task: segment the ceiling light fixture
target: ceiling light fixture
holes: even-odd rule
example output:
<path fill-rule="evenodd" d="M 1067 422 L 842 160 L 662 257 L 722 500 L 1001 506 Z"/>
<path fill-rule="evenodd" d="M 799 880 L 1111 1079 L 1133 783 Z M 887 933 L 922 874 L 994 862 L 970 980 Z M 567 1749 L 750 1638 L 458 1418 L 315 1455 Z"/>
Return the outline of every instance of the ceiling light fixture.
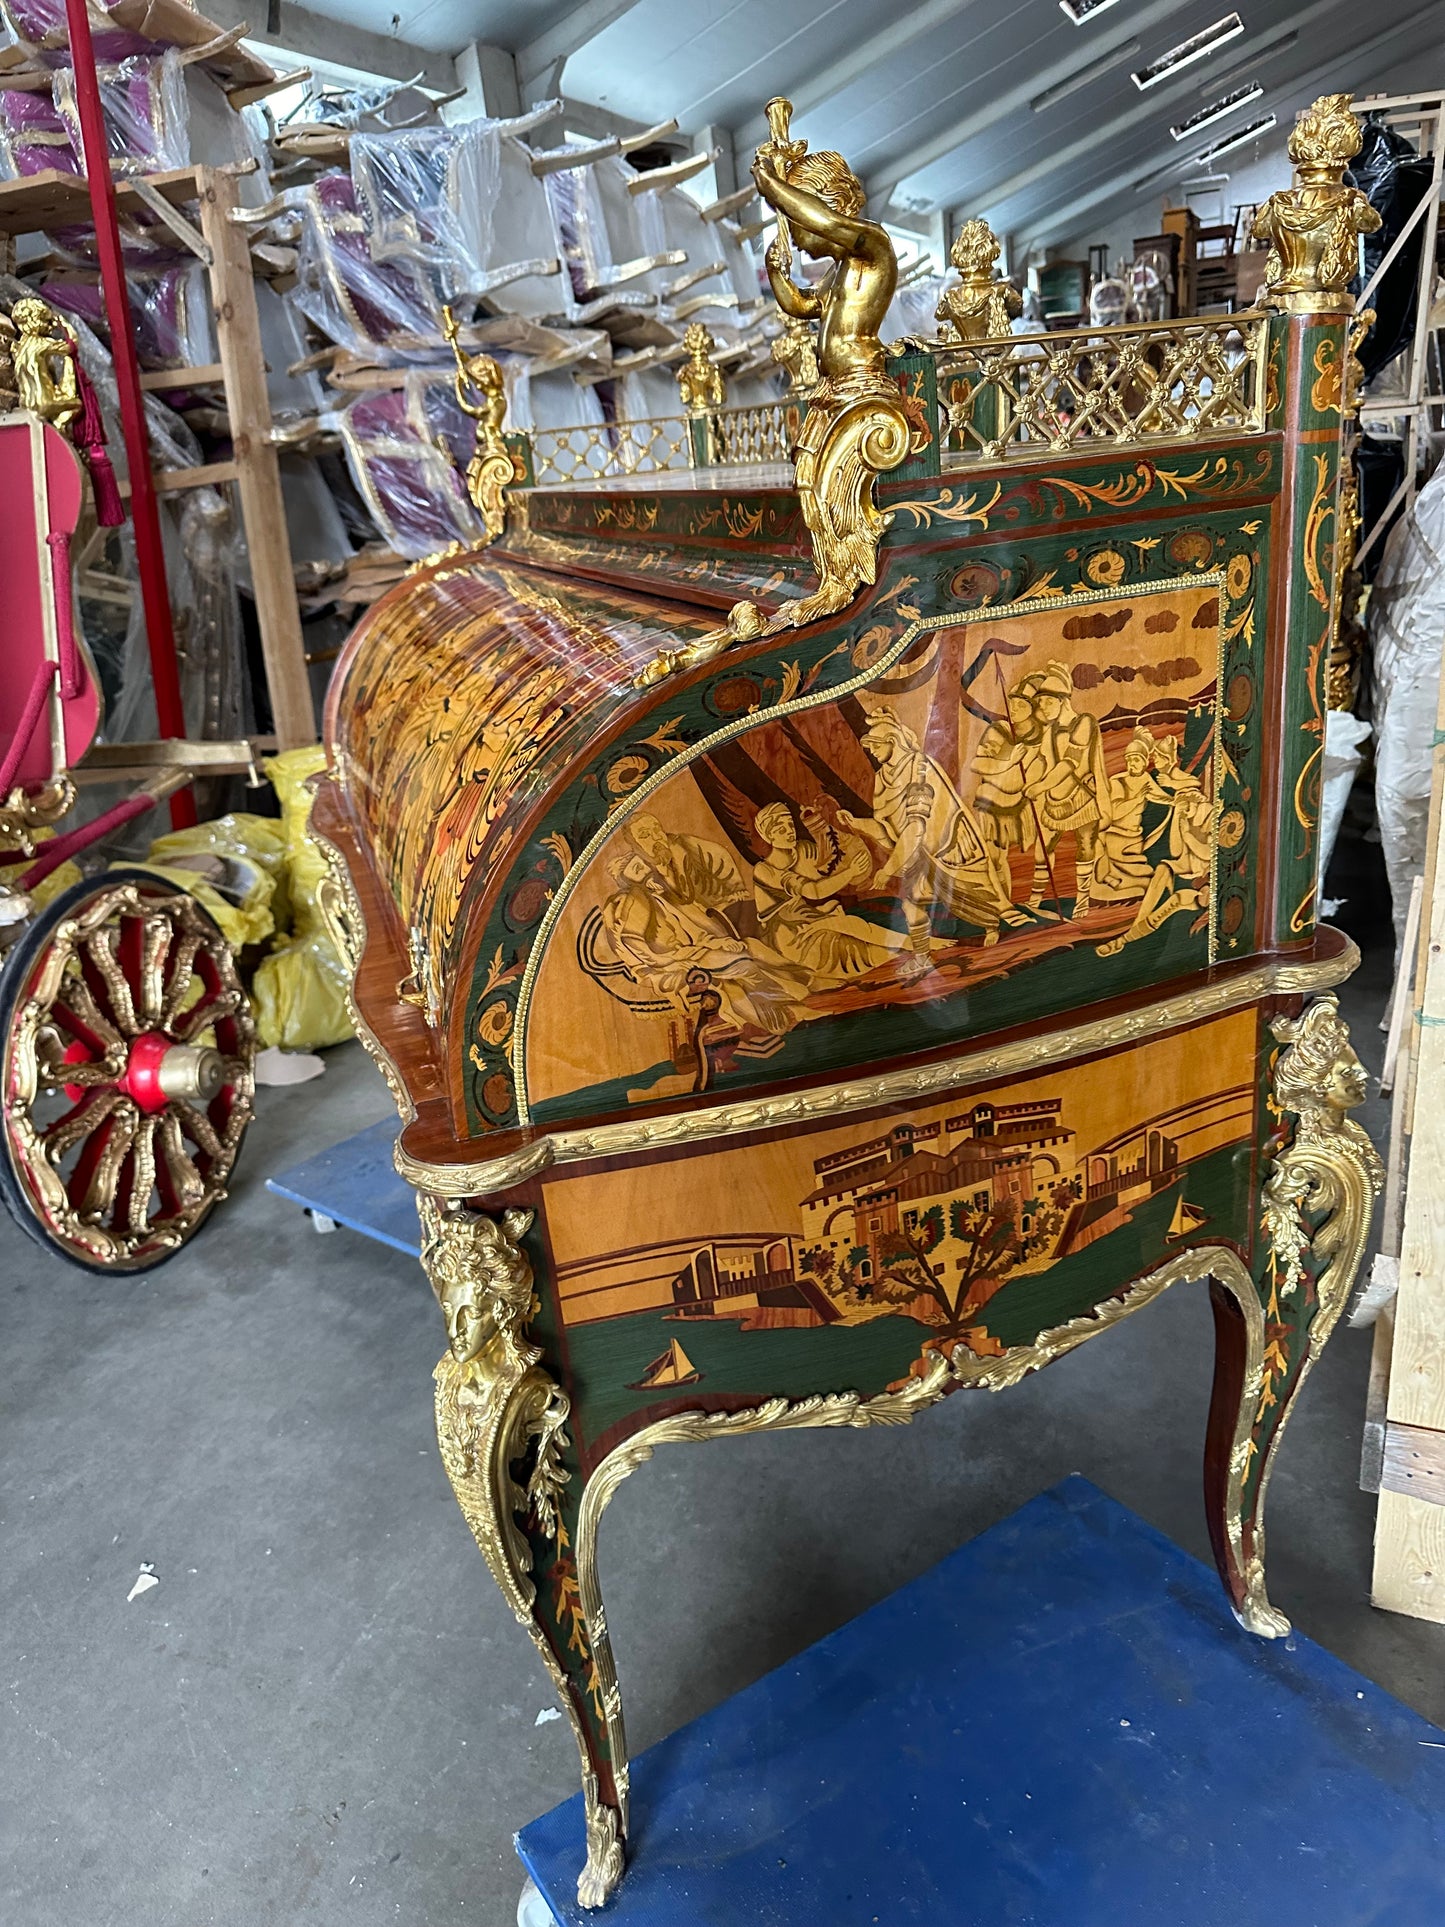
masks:
<path fill-rule="evenodd" d="M 1116 3 L 1116 0 L 1059 0 L 1060 8 L 1076 26 L 1081 26 Z"/>
<path fill-rule="evenodd" d="M 1138 194 L 1155 189 L 1168 178 L 1181 172 L 1187 164 L 1182 157 L 1178 157 L 1166 167 L 1157 170 L 1133 183 L 1133 192 Z M 1190 194 L 1200 190 L 1210 190 L 1228 185 L 1231 176 L 1222 172 L 1197 177 L 1181 184 L 1185 193 Z"/>
<path fill-rule="evenodd" d="M 1192 157 L 1190 165 L 1205 165 L 1238 147 L 1267 133 L 1277 125 L 1277 117 L 1273 112 L 1258 119 L 1221 141 Z"/>
<path fill-rule="evenodd" d="M 1144 90 L 1165 80 L 1189 64 L 1208 55 L 1244 33 L 1244 24 L 1238 12 L 1232 12 L 1199 33 L 1182 42 L 1154 61 L 1131 75 L 1139 90 Z"/>
<path fill-rule="evenodd" d="M 1254 83 L 1223 96 L 1170 128 L 1171 137 L 1177 141 L 1183 140 L 1207 126 L 1244 106 L 1262 98 L 1264 90 L 1262 84 Z"/>
<path fill-rule="evenodd" d="M 1221 84 L 1226 83 L 1254 70 L 1260 65 L 1293 47 L 1299 38 L 1297 30 L 1291 30 L 1232 64 L 1205 83 L 1200 89 L 1201 94 L 1208 94 Z"/>
<path fill-rule="evenodd" d="M 1045 90 L 1030 101 L 1031 110 L 1036 113 L 1043 111 L 1115 68 L 1126 63 L 1138 54 L 1142 45 L 1138 39 L 1134 39 L 1080 69 L 1066 79 Z"/>

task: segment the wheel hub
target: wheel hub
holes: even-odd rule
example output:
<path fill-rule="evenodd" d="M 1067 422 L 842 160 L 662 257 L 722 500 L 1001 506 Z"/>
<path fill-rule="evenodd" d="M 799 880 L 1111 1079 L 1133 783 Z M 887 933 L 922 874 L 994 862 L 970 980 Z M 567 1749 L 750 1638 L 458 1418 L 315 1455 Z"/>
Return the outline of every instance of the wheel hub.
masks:
<path fill-rule="evenodd" d="M 225 1080 L 225 1060 L 214 1048 L 175 1043 L 159 1031 L 149 1031 L 131 1040 L 125 1073 L 117 1083 L 146 1115 L 158 1114 L 174 1099 L 208 1105 L 223 1088 Z"/>

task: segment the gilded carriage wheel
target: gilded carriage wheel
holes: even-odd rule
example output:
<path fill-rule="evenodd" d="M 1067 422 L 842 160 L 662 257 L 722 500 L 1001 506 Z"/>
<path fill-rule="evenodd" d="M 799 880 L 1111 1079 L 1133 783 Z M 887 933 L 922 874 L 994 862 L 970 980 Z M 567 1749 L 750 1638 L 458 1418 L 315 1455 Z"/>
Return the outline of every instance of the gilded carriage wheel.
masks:
<path fill-rule="evenodd" d="M 4 1104 L 0 1196 L 27 1233 L 87 1270 L 139 1272 L 173 1255 L 197 1230 L 224 1194 L 254 1103 L 255 1028 L 229 947 L 195 899 L 143 870 L 113 870 L 61 894 L 25 931 L 0 968 L 0 1043 Z"/>

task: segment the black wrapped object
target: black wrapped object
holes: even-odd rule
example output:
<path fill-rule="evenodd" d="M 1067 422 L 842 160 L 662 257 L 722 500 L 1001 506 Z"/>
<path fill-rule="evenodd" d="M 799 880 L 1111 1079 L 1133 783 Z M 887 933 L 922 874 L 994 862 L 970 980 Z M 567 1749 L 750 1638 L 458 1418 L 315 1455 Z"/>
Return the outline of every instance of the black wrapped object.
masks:
<path fill-rule="evenodd" d="M 1357 293 L 1368 281 L 1431 186 L 1431 162 L 1419 156 L 1410 142 L 1382 121 L 1366 117 L 1361 151 L 1346 178 L 1362 191 L 1383 219 L 1380 228 L 1362 239 L 1363 277 L 1354 284 Z M 1377 318 L 1358 353 L 1367 382 L 1405 349 L 1413 335 L 1424 226 L 1423 221 L 1416 226 L 1370 299 Z"/>
<path fill-rule="evenodd" d="M 1360 438 L 1354 453 L 1354 463 L 1358 484 L 1362 542 L 1384 514 L 1404 478 L 1404 445 L 1397 439 L 1385 439 L 1366 434 Z M 1384 553 L 1384 541 L 1400 512 L 1399 508 L 1360 567 L 1361 580 L 1372 582 Z"/>

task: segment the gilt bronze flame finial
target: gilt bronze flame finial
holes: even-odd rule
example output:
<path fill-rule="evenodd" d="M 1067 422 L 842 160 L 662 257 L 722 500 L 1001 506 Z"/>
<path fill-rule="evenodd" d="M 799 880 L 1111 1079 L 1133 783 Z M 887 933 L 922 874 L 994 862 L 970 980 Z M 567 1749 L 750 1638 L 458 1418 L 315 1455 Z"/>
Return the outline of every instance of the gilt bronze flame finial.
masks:
<path fill-rule="evenodd" d="M 1002 338 L 1010 333 L 1010 321 L 1022 311 L 1022 296 L 998 275 L 996 264 L 1002 246 L 986 222 L 972 218 L 963 224 L 952 245 L 949 256 L 960 277 L 958 284 L 945 290 L 935 312 L 942 341 L 967 342 Z"/>
<path fill-rule="evenodd" d="M 684 331 L 683 342 L 688 354 L 676 377 L 682 404 L 689 415 L 704 414 L 726 405 L 726 386 L 723 375 L 712 360 L 715 343 L 711 332 L 702 323 L 693 323 Z"/>
<path fill-rule="evenodd" d="M 1288 152 L 1296 167 L 1293 187 L 1275 192 L 1256 217 L 1252 235 L 1271 244 L 1261 301 L 1292 313 L 1351 313 L 1355 304 L 1347 286 L 1357 271 L 1357 236 L 1378 229 L 1382 219 L 1360 190 L 1343 182 L 1344 169 L 1361 149 L 1362 125 L 1350 110 L 1348 93 L 1322 96 L 1300 115 L 1288 141 Z"/>

